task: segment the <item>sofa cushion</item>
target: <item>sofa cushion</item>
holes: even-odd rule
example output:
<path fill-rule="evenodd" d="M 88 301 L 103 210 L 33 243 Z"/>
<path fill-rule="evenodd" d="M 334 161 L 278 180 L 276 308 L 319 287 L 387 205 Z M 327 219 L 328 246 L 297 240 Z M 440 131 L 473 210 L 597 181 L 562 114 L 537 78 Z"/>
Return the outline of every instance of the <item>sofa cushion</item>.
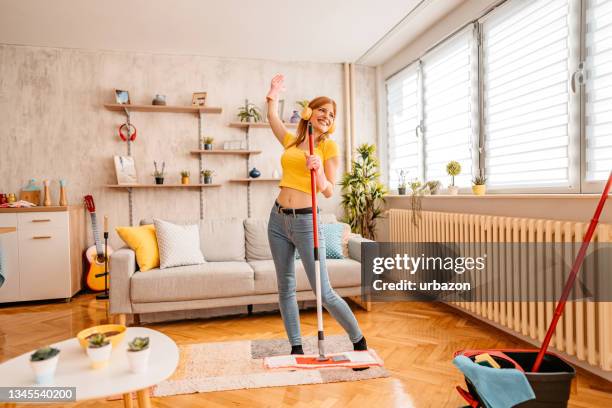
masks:
<path fill-rule="evenodd" d="M 332 287 L 335 288 L 361 286 L 361 264 L 351 259 L 328 259 L 326 264 Z M 249 264 L 254 269 L 255 283 L 254 289 L 256 294 L 262 294 L 277 293 L 277 284 L 275 268 L 272 260 L 263 260 L 259 261 L 250 261 Z M 298 259 L 295 263 L 296 281 L 296 291 L 302 291 L 311 290 L 303 265 Z"/>
<path fill-rule="evenodd" d="M 254 271 L 246 262 L 208 262 L 204 264 L 186 266 L 164 269 L 152 269 L 146 272 L 136 272 L 131 279 L 131 300 L 135 303 L 166 302 L 241 296 L 253 294 L 254 286 Z"/>
<path fill-rule="evenodd" d="M 202 252 L 206 260 L 212 262 L 245 261 L 245 233 L 242 219 L 236 218 L 223 218 L 221 219 L 205 219 L 200 221 L 200 237 Z"/>
<path fill-rule="evenodd" d="M 200 247 L 199 229 L 197 224 L 187 225 L 179 225 L 158 219 L 154 219 L 154 223 L 159 251 L 160 265 L 160 269 L 170 268 L 180 266 L 200 264 L 205 262 Z"/>

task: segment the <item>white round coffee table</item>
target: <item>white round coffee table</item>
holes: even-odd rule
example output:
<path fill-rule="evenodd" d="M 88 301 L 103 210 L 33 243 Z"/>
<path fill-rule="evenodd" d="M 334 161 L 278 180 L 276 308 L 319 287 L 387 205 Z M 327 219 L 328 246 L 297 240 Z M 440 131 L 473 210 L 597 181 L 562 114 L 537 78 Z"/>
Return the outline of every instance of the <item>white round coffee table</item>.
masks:
<path fill-rule="evenodd" d="M 125 407 L 132 407 L 131 392 L 137 392 L 139 407 L 150 407 L 149 387 L 158 384 L 172 375 L 176 369 L 179 361 L 179 352 L 176 343 L 166 335 L 151 329 L 140 327 L 129 327 L 124 338 L 118 346 L 113 349 L 110 363 L 106 368 L 93 370 L 90 366 L 90 361 L 84 350 L 75 337 L 50 345 L 61 350 L 53 384 L 48 386 L 61 387 L 76 387 L 76 401 L 104 398 L 115 395 L 123 395 Z M 37 386 L 29 361 L 32 351 L 0 364 L 0 387 L 28 387 Z M 151 353 L 147 372 L 142 374 L 135 374 L 130 371 L 127 356 L 127 343 L 135 337 L 150 337 Z"/>

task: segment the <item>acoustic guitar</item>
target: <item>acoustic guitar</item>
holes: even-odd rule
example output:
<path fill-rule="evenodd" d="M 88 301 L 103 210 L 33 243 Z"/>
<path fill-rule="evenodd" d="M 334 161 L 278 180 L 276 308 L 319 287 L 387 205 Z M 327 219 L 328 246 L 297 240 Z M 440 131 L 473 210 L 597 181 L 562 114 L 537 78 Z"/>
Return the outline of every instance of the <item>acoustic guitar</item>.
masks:
<path fill-rule="evenodd" d="M 88 263 L 88 271 L 86 275 L 85 282 L 88 288 L 93 291 L 101 291 L 105 290 L 105 278 L 109 279 L 110 275 L 106 278 L 104 273 L 105 265 L 105 257 L 103 245 L 100 240 L 94 201 L 92 195 L 86 195 L 84 198 L 85 205 L 90 214 L 93 233 L 95 244 L 87 249 L 85 253 L 85 257 Z M 111 255 L 113 251 L 109 246 L 107 256 Z"/>

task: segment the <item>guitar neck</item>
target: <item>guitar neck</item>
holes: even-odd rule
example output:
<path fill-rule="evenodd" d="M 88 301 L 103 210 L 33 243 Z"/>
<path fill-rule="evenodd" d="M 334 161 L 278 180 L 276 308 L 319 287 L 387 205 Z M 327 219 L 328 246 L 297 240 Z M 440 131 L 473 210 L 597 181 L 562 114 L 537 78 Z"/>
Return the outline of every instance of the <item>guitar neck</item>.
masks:
<path fill-rule="evenodd" d="M 104 254 L 104 250 L 101 242 L 99 238 L 99 233 L 98 229 L 96 213 L 92 211 L 91 216 L 92 228 L 94 236 L 95 245 L 96 247 L 96 251 L 98 255 L 103 256 Z"/>

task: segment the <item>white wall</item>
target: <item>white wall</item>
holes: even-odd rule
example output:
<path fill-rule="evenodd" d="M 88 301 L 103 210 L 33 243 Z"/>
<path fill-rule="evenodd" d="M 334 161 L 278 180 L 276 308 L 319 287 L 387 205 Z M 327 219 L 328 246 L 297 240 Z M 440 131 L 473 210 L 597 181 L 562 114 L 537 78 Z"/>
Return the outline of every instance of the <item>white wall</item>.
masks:
<path fill-rule="evenodd" d="M 271 77 L 280 71 L 287 76 L 287 85 L 285 115 L 288 120 L 294 101 L 324 94 L 336 99 L 339 108 L 337 130 L 333 137 L 344 150 L 343 107 L 343 69 L 341 64 L 295 63 L 240 59 L 64 49 L 6 45 L 0 45 L 0 186 L 0 192 L 18 192 L 30 178 L 52 180 L 51 186 L 53 202 L 58 202 L 59 179 L 67 179 L 69 203 L 80 203 L 84 194 L 93 194 L 99 215 L 109 215 L 111 227 L 128 224 L 127 193 L 102 187 L 116 182 L 112 155 L 126 154 L 126 147 L 117 136 L 117 128 L 125 119 L 124 115 L 104 109 L 103 102 L 114 102 L 113 88 L 129 90 L 132 103 L 150 103 L 155 93 L 166 94 L 168 105 L 190 105 L 193 91 L 208 91 L 208 105 L 223 107 L 223 114 L 205 116 L 204 134 L 215 137 L 215 144 L 222 145 L 223 141 L 244 138 L 244 131 L 227 127 L 228 122 L 236 121 L 237 110 L 246 98 L 262 107 Z M 196 114 L 154 113 L 132 113 L 132 121 L 139 130 L 133 149 L 140 183 L 152 183 L 153 160 L 166 161 L 167 183 L 177 183 L 181 169 L 191 170 L 193 182 L 197 182 L 198 159 L 188 152 L 198 147 L 198 123 Z M 214 181 L 224 183 L 220 188 L 205 190 L 205 217 L 246 217 L 246 185 L 226 182 L 227 179 L 247 176 L 244 156 L 205 157 L 205 167 L 215 169 Z M 153 216 L 169 219 L 197 219 L 199 215 L 198 190 L 143 190 L 134 192 L 134 219 Z M 368 67 L 357 67 L 357 141 L 376 141 L 375 70 Z M 251 147 L 264 152 L 252 157 L 252 163 L 268 178 L 280 165 L 281 148 L 268 128 L 252 130 Z M 253 184 L 253 216 L 266 217 L 278 191 L 274 183 Z M 339 190 L 333 199 L 320 199 L 322 209 L 341 215 Z M 112 245 L 119 245 L 118 238 L 113 234 Z"/>

